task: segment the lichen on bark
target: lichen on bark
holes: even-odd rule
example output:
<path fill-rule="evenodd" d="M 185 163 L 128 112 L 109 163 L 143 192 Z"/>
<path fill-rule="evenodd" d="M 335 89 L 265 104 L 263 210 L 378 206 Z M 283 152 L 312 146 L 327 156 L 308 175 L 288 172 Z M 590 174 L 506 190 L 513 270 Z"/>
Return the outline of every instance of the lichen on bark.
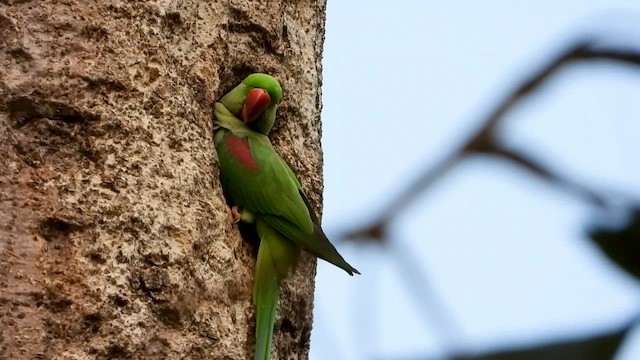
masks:
<path fill-rule="evenodd" d="M 322 191 L 320 133 L 321 56 L 324 28 L 324 1 L 93 1 L 58 1 L 0 0 L 0 271 L 0 359 L 75 359 L 150 358 L 239 359 L 252 357 L 254 312 L 251 300 L 255 246 L 243 240 L 231 221 L 218 179 L 217 160 L 212 139 L 211 103 L 253 70 L 275 75 L 283 85 L 285 96 L 272 137 L 275 146 L 297 173 L 314 204 L 320 204 Z M 315 262 L 306 255 L 293 276 L 285 282 L 274 340 L 274 358 L 303 359 L 308 357 Z"/>

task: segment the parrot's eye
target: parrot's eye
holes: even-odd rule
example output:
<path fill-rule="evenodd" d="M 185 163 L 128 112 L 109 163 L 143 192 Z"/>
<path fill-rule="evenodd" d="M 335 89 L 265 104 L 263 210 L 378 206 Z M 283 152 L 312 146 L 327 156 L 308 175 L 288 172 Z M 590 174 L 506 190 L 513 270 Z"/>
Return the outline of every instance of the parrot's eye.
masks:
<path fill-rule="evenodd" d="M 241 115 L 242 119 L 245 123 L 249 123 L 256 120 L 268 107 L 271 101 L 271 99 L 268 93 L 265 89 L 259 88 L 254 88 L 248 92 L 245 101 L 241 110 Z"/>

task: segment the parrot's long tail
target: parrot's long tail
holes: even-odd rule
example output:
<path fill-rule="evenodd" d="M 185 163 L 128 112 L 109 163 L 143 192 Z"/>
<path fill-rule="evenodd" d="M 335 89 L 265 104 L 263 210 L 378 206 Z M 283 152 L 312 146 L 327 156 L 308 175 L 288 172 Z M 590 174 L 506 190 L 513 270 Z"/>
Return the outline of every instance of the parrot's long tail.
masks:
<path fill-rule="evenodd" d="M 256 224 L 257 232 L 261 240 L 256 265 L 254 292 L 253 296 L 256 309 L 256 337 L 255 360 L 269 360 L 276 312 L 280 291 L 280 284 L 297 261 L 300 250 L 296 245 L 283 237 L 264 221 L 257 219 Z"/>

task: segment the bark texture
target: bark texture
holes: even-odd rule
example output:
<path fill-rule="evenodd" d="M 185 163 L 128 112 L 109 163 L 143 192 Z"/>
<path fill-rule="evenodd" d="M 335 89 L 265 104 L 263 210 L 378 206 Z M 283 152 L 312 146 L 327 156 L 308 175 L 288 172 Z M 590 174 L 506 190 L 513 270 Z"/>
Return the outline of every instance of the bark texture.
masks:
<path fill-rule="evenodd" d="M 252 358 L 255 320 L 251 296 L 256 247 L 242 239 L 229 214 L 218 179 L 217 161 L 212 138 L 212 103 L 252 71 L 269 72 L 281 81 L 285 95 L 271 140 L 297 173 L 315 205 L 321 203 L 320 93 L 325 1 L 196 1 L 0 0 L 0 359 L 237 359 Z M 286 282 L 276 325 L 273 358 L 302 360 L 308 357 L 315 262 L 305 255 L 295 274 Z"/>

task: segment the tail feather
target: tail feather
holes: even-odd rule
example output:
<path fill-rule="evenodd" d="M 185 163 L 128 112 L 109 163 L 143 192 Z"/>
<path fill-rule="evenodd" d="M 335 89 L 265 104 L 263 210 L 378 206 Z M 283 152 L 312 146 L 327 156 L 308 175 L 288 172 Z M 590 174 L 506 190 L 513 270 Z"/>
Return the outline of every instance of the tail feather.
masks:
<path fill-rule="evenodd" d="M 296 262 L 300 252 L 300 248 L 282 236 L 264 221 L 257 219 L 256 228 L 261 241 L 259 248 L 256 269 L 254 289 L 254 301 L 256 308 L 256 337 L 255 360 L 269 360 L 275 320 L 280 290 L 281 281 L 285 278 L 291 268 Z"/>
<path fill-rule="evenodd" d="M 268 360 L 270 352 L 274 325 L 277 307 L 280 291 L 280 284 L 275 274 L 268 245 L 264 242 L 262 242 L 259 249 L 258 258 L 256 265 L 256 273 L 254 289 L 254 301 L 256 308 L 256 337 L 255 360 Z"/>

